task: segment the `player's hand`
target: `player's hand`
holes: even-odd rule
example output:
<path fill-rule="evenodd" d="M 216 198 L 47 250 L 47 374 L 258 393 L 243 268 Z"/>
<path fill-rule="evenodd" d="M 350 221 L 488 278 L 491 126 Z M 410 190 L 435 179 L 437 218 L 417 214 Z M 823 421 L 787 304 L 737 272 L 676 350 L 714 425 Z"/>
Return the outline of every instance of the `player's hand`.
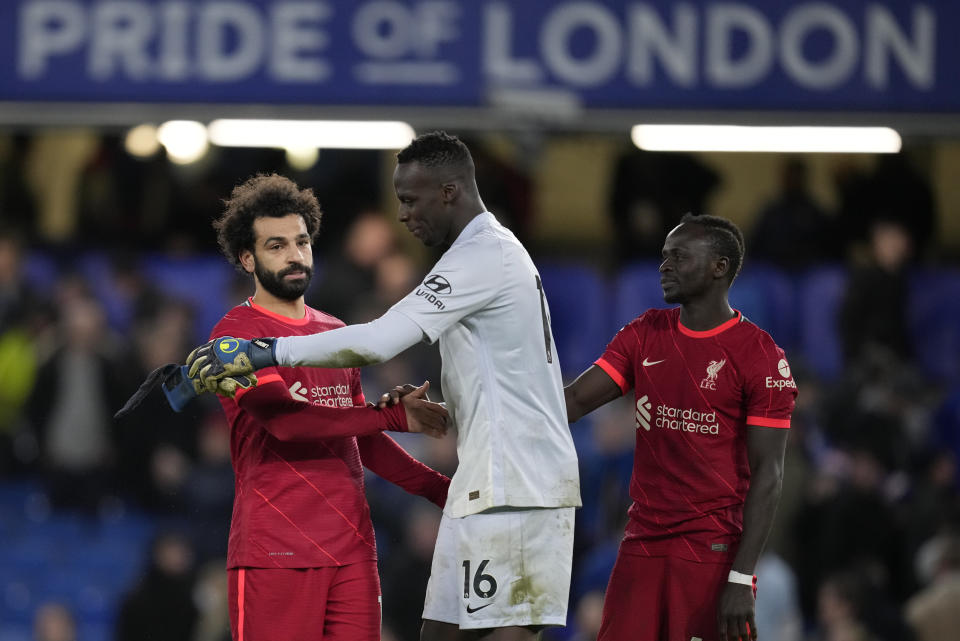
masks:
<path fill-rule="evenodd" d="M 277 364 L 273 352 L 275 338 L 260 338 L 249 340 L 230 337 L 222 337 L 211 341 L 193 350 L 187 358 L 188 377 L 192 380 L 198 393 L 207 392 L 221 393 L 219 383 L 223 378 L 246 376 L 257 370 Z M 222 391 L 228 393 L 232 385 L 228 384 Z M 233 386 L 233 393 L 224 394 L 232 397 L 237 388 Z"/>
<path fill-rule="evenodd" d="M 752 586 L 729 582 L 727 582 L 722 590 L 718 608 L 718 625 L 720 641 L 756 641 L 758 637 L 755 619 L 755 600 Z"/>
<path fill-rule="evenodd" d="M 417 387 L 411 384 L 397 385 L 390 391 L 385 393 L 380 397 L 376 407 L 380 409 L 396 405 L 402 397 L 418 389 Z M 425 400 L 430 400 L 426 395 Z"/>
<path fill-rule="evenodd" d="M 435 438 L 441 438 L 446 435 L 448 427 L 448 414 L 446 408 L 439 404 L 427 400 L 427 391 L 429 387 L 429 381 L 425 381 L 423 385 L 400 397 L 400 402 L 404 405 L 409 432 L 422 433 Z"/>

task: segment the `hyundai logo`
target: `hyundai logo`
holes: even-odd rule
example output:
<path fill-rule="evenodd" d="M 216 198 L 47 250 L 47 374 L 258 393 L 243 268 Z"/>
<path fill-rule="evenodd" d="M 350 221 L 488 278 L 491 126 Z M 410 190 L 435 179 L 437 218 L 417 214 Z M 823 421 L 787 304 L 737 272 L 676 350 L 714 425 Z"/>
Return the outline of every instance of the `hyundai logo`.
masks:
<path fill-rule="evenodd" d="M 438 294 L 449 294 L 452 290 L 450 283 L 443 276 L 435 275 L 430 275 L 424 280 L 423 285 L 432 291 Z"/>

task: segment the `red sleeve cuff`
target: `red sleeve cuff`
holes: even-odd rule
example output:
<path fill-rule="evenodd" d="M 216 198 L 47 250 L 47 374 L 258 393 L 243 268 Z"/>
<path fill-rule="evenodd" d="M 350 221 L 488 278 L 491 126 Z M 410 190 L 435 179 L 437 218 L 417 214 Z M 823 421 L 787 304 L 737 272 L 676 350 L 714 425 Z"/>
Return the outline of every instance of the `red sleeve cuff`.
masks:
<path fill-rule="evenodd" d="M 601 357 L 595 361 L 595 365 L 601 368 L 621 389 L 624 394 L 629 390 L 629 386 L 623 375 L 611 364 Z"/>
<path fill-rule="evenodd" d="M 746 420 L 747 425 L 785 429 L 790 428 L 790 419 L 779 419 L 764 417 L 752 416 L 748 416 Z"/>

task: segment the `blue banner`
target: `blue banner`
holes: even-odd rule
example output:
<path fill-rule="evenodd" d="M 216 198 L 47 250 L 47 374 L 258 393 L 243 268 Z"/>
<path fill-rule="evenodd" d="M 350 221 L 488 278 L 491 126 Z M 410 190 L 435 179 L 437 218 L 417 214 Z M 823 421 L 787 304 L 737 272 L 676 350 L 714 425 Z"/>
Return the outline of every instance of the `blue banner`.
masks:
<path fill-rule="evenodd" d="M 881 112 L 960 112 L 960 2 L 949 0 L 877 2 L 846 0 L 807 2 L 655 0 L 648 1 L 358 0 L 8 0 L 0 4 L 0 50 L 7 63 L 0 67 L 0 101 L 172 102 L 484 107 L 506 96 L 565 101 L 587 108 L 651 109 L 850 110 Z"/>

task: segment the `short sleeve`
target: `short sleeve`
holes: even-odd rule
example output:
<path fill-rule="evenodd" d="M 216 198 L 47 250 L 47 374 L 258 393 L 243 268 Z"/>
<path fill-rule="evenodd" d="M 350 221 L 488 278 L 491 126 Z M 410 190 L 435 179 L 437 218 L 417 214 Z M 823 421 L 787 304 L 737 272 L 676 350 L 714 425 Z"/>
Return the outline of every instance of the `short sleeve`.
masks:
<path fill-rule="evenodd" d="M 746 392 L 747 425 L 778 428 L 789 428 L 791 415 L 793 411 L 798 390 L 788 362 L 783 351 L 765 334 L 760 336 L 757 353 L 757 358 L 753 360 L 746 372 Z"/>
<path fill-rule="evenodd" d="M 465 317 L 487 305 L 496 295 L 502 286 L 503 260 L 499 243 L 491 239 L 474 241 L 448 251 L 414 290 L 390 309 L 408 317 L 420 327 L 431 343 L 435 342 L 442 333 Z"/>
<path fill-rule="evenodd" d="M 634 354 L 637 343 L 637 333 L 636 322 L 629 324 L 621 329 L 610 342 L 603 354 L 594 364 L 599 367 L 613 379 L 624 393 L 632 389 L 635 383 L 634 372 Z"/>

